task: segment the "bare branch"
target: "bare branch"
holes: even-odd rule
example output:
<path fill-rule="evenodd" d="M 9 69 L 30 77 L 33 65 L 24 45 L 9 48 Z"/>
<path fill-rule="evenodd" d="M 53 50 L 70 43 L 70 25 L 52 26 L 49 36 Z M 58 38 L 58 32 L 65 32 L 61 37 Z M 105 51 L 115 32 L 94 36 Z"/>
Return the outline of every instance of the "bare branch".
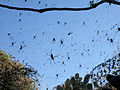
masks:
<path fill-rule="evenodd" d="M 17 10 L 30 11 L 37 12 L 41 13 L 49 11 L 83 11 L 93 9 L 100 5 L 101 4 L 106 3 L 104 2 L 115 4 L 120 5 L 120 2 L 118 2 L 114 0 L 101 0 L 100 2 L 93 4 L 88 7 L 82 8 L 47 8 L 39 9 L 27 8 L 23 8 L 10 6 L 6 5 L 0 4 L 0 7 L 11 9 Z"/>
<path fill-rule="evenodd" d="M 120 5 L 120 2 L 119 2 L 115 0 L 107 0 L 107 2 L 113 4 Z"/>
<path fill-rule="evenodd" d="M 6 5 L 0 4 L 0 7 L 11 9 L 18 10 L 30 11 L 37 12 L 41 13 L 49 11 L 78 11 L 89 10 L 95 8 L 99 5 L 107 1 L 105 0 L 103 0 L 89 7 L 81 8 L 47 8 L 39 9 L 27 8 L 23 8 L 10 6 Z"/>

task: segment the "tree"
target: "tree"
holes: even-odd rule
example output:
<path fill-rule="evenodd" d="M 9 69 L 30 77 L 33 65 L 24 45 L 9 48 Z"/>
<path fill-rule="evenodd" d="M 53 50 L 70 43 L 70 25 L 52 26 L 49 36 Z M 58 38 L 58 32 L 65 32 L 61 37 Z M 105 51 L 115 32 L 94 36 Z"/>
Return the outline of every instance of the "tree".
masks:
<path fill-rule="evenodd" d="M 0 89 L 3 90 L 30 90 L 37 89 L 39 84 L 39 81 L 36 76 L 36 71 L 35 71 L 28 67 L 23 64 L 20 63 L 19 60 L 13 60 L 16 58 L 11 56 L 12 55 L 7 55 L 6 53 L 1 50 L 0 51 Z"/>
<path fill-rule="evenodd" d="M 33 11 L 33 12 L 35 11 L 35 12 L 40 12 L 40 13 L 46 12 L 46 11 L 52 11 L 53 10 L 61 11 L 61 10 L 68 10 L 68 11 L 84 11 L 84 10 L 89 10 L 95 8 L 98 6 L 106 2 L 103 2 L 104 0 L 94 4 L 94 2 L 92 2 L 92 1 L 90 2 L 90 6 L 86 8 L 78 8 L 78 9 L 74 9 L 74 8 L 53 8 L 51 9 L 51 8 L 40 9 L 39 11 L 38 9 L 31 9 L 31 8 L 18 8 L 18 7 L 11 7 L 11 6 L 1 5 L 1 7 L 9 8 L 9 9 L 24 10 L 26 11 L 28 10 L 28 11 Z M 107 1 L 107 3 L 109 3 L 110 4 L 111 2 L 109 2 Z M 113 42 L 111 38 L 110 41 Z M 20 50 L 22 47 L 20 47 Z M 27 2 L 27 0 L 26 1 Z M 113 3 L 112 4 L 113 4 Z M 59 23 L 59 22 L 58 22 Z M 85 23 L 84 24 L 85 24 Z M 69 34 L 68 34 L 69 35 Z M 55 41 L 55 40 L 54 41 Z M 83 54 L 82 55 L 83 55 Z"/>
<path fill-rule="evenodd" d="M 11 6 L 0 4 L 0 7 L 11 9 L 18 10 L 30 11 L 37 12 L 41 13 L 49 11 L 80 11 L 89 10 L 95 8 L 100 5 L 104 3 L 115 4 L 116 5 L 120 5 L 120 2 L 115 0 L 102 0 L 96 3 L 93 1 L 95 0 L 91 1 L 90 2 L 90 6 L 81 8 L 46 8 L 40 9 L 28 8 L 24 8 Z M 27 0 L 24 1 L 27 2 Z"/>
<path fill-rule="evenodd" d="M 77 73 L 72 77 L 70 79 L 66 79 L 65 83 L 63 85 L 59 85 L 55 87 L 58 90 L 92 90 L 93 88 L 93 87 L 98 90 L 119 90 L 120 86 L 120 67 L 119 69 L 120 65 L 120 54 L 117 54 L 117 55 L 113 57 L 113 58 L 106 61 L 105 62 L 98 65 L 94 68 L 93 69 L 90 73 L 91 74 L 86 74 L 83 81 L 82 82 L 82 77 L 79 77 L 79 74 Z M 90 79 L 92 82 L 93 83 L 88 83 L 89 81 Z"/>
<path fill-rule="evenodd" d="M 86 74 L 83 81 L 82 82 L 82 77 L 79 77 L 79 74 L 77 73 L 76 72 L 75 76 L 74 76 L 69 79 L 67 79 L 63 85 L 59 85 L 53 88 L 56 88 L 58 90 L 92 90 L 93 88 L 91 83 L 88 83 L 90 78 L 90 75 L 88 74 Z"/>

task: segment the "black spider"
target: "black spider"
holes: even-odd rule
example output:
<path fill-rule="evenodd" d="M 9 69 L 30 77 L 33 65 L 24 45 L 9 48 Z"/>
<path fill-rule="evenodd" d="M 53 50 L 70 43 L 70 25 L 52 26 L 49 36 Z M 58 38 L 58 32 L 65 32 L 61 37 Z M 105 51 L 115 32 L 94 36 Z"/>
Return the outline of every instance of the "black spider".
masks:
<path fill-rule="evenodd" d="M 60 43 L 63 44 L 63 40 L 60 40 Z"/>
<path fill-rule="evenodd" d="M 68 35 L 71 35 L 72 33 L 73 32 L 69 32 Z"/>
<path fill-rule="evenodd" d="M 14 43 L 14 42 L 12 42 L 11 44 L 13 47 Z"/>
<path fill-rule="evenodd" d="M 52 60 L 55 64 L 54 58 L 55 60 L 56 55 L 55 57 L 51 52 L 49 60 L 50 59 L 51 59 L 50 64 L 51 62 Z"/>
<path fill-rule="evenodd" d="M 7 34 L 10 35 L 10 33 Z"/>
<path fill-rule="evenodd" d="M 54 37 L 52 41 L 55 41 L 56 39 Z"/>
<path fill-rule="evenodd" d="M 23 47 L 23 46 L 21 44 L 20 49 L 21 51 Z"/>

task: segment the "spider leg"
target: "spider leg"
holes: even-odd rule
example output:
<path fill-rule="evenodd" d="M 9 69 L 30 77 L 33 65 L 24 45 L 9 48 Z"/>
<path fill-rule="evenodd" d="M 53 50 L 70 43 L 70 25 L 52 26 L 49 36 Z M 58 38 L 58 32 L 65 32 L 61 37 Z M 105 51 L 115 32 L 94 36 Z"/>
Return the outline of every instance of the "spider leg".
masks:
<path fill-rule="evenodd" d="M 54 63 L 55 65 L 55 63 L 54 59 L 50 58 L 47 60 L 50 60 L 50 64 L 52 65 L 52 60 Z"/>
<path fill-rule="evenodd" d="M 60 55 L 56 55 L 55 57 L 54 55 L 54 58 L 59 56 Z"/>
<path fill-rule="evenodd" d="M 54 65 L 55 64 L 56 64 L 54 60 L 53 58 Z"/>
<path fill-rule="evenodd" d="M 53 60 L 54 64 L 56 64 L 54 60 L 55 59 L 51 59 L 50 64 Z"/>

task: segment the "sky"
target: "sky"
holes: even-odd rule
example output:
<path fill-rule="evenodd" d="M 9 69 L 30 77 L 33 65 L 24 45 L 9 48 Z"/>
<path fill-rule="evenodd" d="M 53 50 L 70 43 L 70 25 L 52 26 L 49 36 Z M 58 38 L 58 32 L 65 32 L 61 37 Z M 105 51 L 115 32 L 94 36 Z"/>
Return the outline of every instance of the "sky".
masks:
<path fill-rule="evenodd" d="M 92 10 L 76 12 L 68 11 L 70 12 L 64 11 L 53 11 L 42 13 L 38 13 L 34 12 L 11 10 L 0 7 L 0 48 L 6 52 L 11 54 L 21 61 L 23 60 L 30 65 L 36 69 L 43 78 L 40 78 L 41 86 L 41 90 L 45 90 L 46 87 L 50 90 L 55 86 L 64 83 L 64 81 L 72 76 L 76 73 L 79 73 L 80 76 L 84 77 L 84 75 L 88 73 L 97 65 L 111 58 L 119 52 L 119 42 L 120 32 L 117 30 L 120 26 L 120 13 L 119 6 L 115 5 L 110 5 L 106 3 Z M 0 3 L 6 5 L 22 7 L 38 8 L 55 7 L 84 7 L 89 5 L 88 0 L 44 0 L 40 0 L 40 4 L 38 4 L 38 0 L 29 0 L 25 3 L 24 0 L 0 0 Z M 52 53 L 54 56 L 54 62 L 50 56 Z M 19 48 L 22 46 L 22 49 Z M 55 76 L 58 74 L 58 77 Z M 10 35 L 7 34 L 10 33 Z M 113 40 L 113 42 L 110 41 Z"/>

